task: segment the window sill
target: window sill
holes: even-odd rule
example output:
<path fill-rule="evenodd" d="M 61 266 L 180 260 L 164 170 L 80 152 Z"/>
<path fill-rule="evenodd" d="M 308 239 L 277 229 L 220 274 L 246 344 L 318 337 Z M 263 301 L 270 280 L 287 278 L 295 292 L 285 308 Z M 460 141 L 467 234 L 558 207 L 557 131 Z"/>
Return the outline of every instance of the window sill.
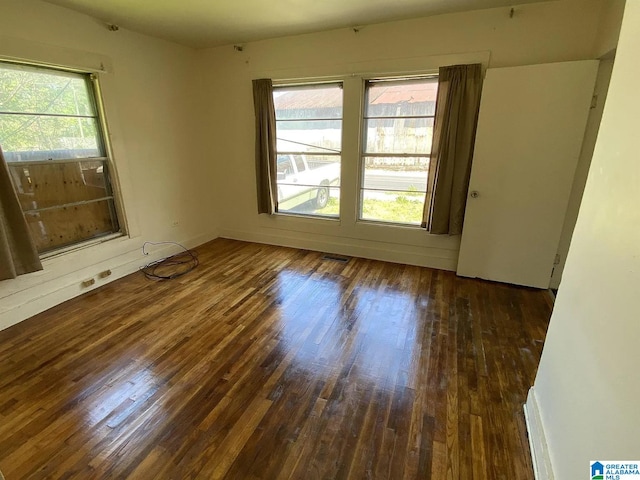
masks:
<path fill-rule="evenodd" d="M 430 233 L 419 224 L 401 223 L 397 222 L 393 222 L 378 220 L 363 219 L 356 220 L 356 224 L 366 225 L 370 225 L 388 227 L 407 229 L 413 231 L 418 230 L 426 233 Z"/>
<path fill-rule="evenodd" d="M 339 223 L 340 221 L 340 217 L 336 216 L 313 215 L 307 214 L 303 214 L 284 212 L 274 212 L 273 215 L 275 217 L 288 218 L 303 219 L 314 220 L 329 221 Z"/>
<path fill-rule="evenodd" d="M 92 239 L 76 244 L 65 247 L 41 254 L 40 257 L 41 260 L 48 260 L 83 249 L 92 247 L 96 245 L 123 237 L 125 234 L 121 232 L 115 233 Z"/>

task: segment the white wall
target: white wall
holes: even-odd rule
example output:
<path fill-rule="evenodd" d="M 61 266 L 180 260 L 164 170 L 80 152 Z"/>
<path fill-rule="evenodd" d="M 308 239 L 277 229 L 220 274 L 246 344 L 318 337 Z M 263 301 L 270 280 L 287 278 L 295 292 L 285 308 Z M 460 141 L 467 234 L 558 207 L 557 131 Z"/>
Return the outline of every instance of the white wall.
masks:
<path fill-rule="evenodd" d="M 596 59 L 606 56 L 612 52 L 617 46 L 621 23 L 625 6 L 626 0 L 609 0 L 604 4 L 599 16 L 601 19 L 596 39 L 595 50 Z"/>
<path fill-rule="evenodd" d="M 627 3 L 605 110 L 563 278 L 554 310 L 534 388 L 555 477 L 560 480 L 586 478 L 590 460 L 640 460 L 640 416 L 637 411 L 640 394 L 640 349 L 637 344 L 640 336 L 640 163 L 638 156 L 640 149 L 637 116 L 640 106 L 638 83 L 640 76 L 640 3 L 634 0 Z"/>
<path fill-rule="evenodd" d="M 217 225 L 216 211 L 213 207 L 211 182 L 214 176 L 205 158 L 199 95 L 200 87 L 195 51 L 178 45 L 126 31 L 109 32 L 101 22 L 86 16 L 36 0 L 3 0 L 0 5 L 0 55 L 94 69 L 104 65 L 108 72 L 100 75 L 116 164 L 120 178 L 131 238 L 127 237 L 44 261 L 44 271 L 0 282 L 0 330 L 12 324 L 82 292 L 79 281 L 92 277 L 102 270 L 111 269 L 114 273 L 109 280 L 136 270 L 138 266 L 147 262 L 140 249 L 143 241 L 171 240 L 195 246 L 214 237 Z M 106 280 L 98 280 L 97 287 Z"/>
<path fill-rule="evenodd" d="M 597 97 L 595 107 L 591 108 L 586 127 L 582 147 L 575 172 L 571 193 L 565 215 L 564 223 L 557 251 L 559 263 L 554 268 L 550 286 L 555 289 L 559 287 L 576 221 L 594 150 L 605 104 L 615 57 L 611 53 L 611 56 L 600 61 L 594 93 Z"/>
<path fill-rule="evenodd" d="M 216 164 L 218 201 L 224 207 L 221 213 L 221 236 L 321 250 L 455 270 L 460 237 L 429 236 L 424 231 L 362 224 L 355 221 L 355 213 L 358 154 L 358 125 L 346 120 L 344 128 L 355 132 L 352 143 L 343 145 L 342 202 L 353 207 L 340 222 L 256 215 L 254 152 L 254 119 L 250 79 L 267 76 L 276 79 L 334 76 L 342 76 L 351 82 L 350 74 L 416 71 L 464 61 L 483 61 L 491 67 L 521 65 L 595 58 L 594 54 L 601 14 L 606 3 L 599 0 L 575 1 L 568 0 L 516 7 L 514 18 L 509 18 L 509 8 L 492 9 L 367 26 L 356 33 L 347 29 L 248 43 L 241 53 L 228 46 L 206 50 L 199 55 L 205 77 L 207 109 L 211 112 L 225 112 L 220 115 L 212 114 L 208 125 L 212 148 L 211 161 Z"/>
<path fill-rule="evenodd" d="M 559 262 L 554 269 L 550 287 L 556 289 L 560 285 L 568 251 L 576 221 L 594 149 L 607 95 L 615 54 L 624 8 L 625 0 L 610 0 L 604 4 L 600 14 L 600 22 L 594 48 L 594 58 L 601 59 L 594 93 L 598 96 L 596 106 L 591 110 L 588 120 L 581 152 L 576 170 L 570 198 L 566 213 L 562 234 L 558 248 L 558 256 Z"/>

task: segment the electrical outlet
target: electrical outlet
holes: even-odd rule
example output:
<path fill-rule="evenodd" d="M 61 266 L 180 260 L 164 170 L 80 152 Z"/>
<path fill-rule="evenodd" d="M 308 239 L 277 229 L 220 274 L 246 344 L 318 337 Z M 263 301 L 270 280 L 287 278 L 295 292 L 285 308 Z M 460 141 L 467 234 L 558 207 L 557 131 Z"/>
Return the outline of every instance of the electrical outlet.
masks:
<path fill-rule="evenodd" d="M 112 274 L 111 270 L 106 270 L 104 271 L 99 273 L 98 276 L 100 278 L 105 278 L 111 275 Z"/>
<path fill-rule="evenodd" d="M 81 285 L 83 288 L 87 288 L 95 284 L 95 279 L 91 278 L 82 282 Z"/>

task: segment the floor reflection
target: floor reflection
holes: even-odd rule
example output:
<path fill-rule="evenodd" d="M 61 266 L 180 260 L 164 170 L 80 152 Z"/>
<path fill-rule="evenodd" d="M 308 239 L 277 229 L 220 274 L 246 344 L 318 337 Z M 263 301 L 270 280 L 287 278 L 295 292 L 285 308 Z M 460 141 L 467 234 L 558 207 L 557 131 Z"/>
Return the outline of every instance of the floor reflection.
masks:
<path fill-rule="evenodd" d="M 305 369 L 308 373 L 327 380 L 338 375 L 347 375 L 351 382 L 374 380 L 379 384 L 381 379 L 389 390 L 397 386 L 412 386 L 416 357 L 417 318 L 421 307 L 416 305 L 415 298 L 399 289 L 388 286 L 382 290 L 377 287 L 354 286 L 346 279 L 338 275 L 311 275 L 293 270 L 281 271 L 273 287 L 280 307 L 280 322 L 279 329 L 288 347 L 282 350 L 298 349 L 291 368 Z"/>
<path fill-rule="evenodd" d="M 149 368 L 135 369 L 125 369 L 118 375 L 101 386 L 98 392 L 92 396 L 92 402 L 87 405 L 87 426 L 93 426 L 105 421 L 110 428 L 115 428 L 133 411 L 136 402 L 140 403 L 154 394 L 158 390 L 160 382 Z M 160 404 L 154 410 L 154 415 L 160 415 L 162 408 Z"/>

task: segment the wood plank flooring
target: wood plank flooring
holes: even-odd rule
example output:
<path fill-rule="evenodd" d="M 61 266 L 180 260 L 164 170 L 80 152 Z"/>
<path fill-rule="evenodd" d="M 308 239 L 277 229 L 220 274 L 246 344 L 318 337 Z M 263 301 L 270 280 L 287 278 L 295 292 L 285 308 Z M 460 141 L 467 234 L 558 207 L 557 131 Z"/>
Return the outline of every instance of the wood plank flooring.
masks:
<path fill-rule="evenodd" d="M 172 281 L 154 282 L 134 273 L 0 332 L 0 467 L 7 480 L 52 478 L 59 479 L 421 479 L 533 479 L 522 408 L 537 367 L 551 308 L 546 292 L 455 277 L 454 273 L 360 259 L 343 263 L 323 259 L 320 253 L 219 239 L 199 248 L 200 267 Z"/>

